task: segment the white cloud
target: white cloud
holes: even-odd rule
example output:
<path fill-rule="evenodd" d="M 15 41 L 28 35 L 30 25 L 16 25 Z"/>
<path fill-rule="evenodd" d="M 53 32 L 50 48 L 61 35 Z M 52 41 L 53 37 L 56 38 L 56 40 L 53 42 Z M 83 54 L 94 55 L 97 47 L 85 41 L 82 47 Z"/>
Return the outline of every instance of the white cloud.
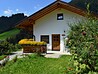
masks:
<path fill-rule="evenodd" d="M 29 16 L 29 14 L 25 13 L 24 14 L 25 16 Z"/>
<path fill-rule="evenodd" d="M 10 15 L 14 12 L 12 10 L 8 9 L 3 12 L 5 13 L 3 14 Z"/>
<path fill-rule="evenodd" d="M 13 10 L 9 9 L 8 9 L 3 12 L 5 16 L 11 16 L 12 14 L 23 13 L 24 13 L 25 16 L 29 16 L 29 11 L 28 13 L 25 11 L 21 11 L 18 9 Z"/>
<path fill-rule="evenodd" d="M 19 10 L 20 9 L 16 9 L 17 13 Z"/>

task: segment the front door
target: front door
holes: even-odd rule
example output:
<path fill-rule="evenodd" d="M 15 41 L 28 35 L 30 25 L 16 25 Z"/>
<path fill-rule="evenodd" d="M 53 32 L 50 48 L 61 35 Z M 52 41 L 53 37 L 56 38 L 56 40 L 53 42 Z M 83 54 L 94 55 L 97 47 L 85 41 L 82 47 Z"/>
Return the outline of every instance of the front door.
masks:
<path fill-rule="evenodd" d="M 60 51 L 60 34 L 52 34 L 52 50 L 55 51 Z"/>

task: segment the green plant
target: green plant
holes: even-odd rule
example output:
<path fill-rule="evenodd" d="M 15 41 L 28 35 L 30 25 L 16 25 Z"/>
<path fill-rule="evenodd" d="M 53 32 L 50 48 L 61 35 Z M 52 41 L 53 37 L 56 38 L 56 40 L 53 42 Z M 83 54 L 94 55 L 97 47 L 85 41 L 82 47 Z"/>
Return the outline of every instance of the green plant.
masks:
<path fill-rule="evenodd" d="M 13 60 L 15 63 L 17 60 L 17 55 L 16 55 Z"/>
<path fill-rule="evenodd" d="M 10 54 L 11 52 L 17 50 L 15 49 L 21 48 L 21 46 L 17 44 L 18 45 L 14 45 L 10 43 L 5 40 L 3 41 L 1 41 L 0 44 L 0 55 L 6 54 Z"/>
<path fill-rule="evenodd" d="M 87 73 L 86 74 L 90 72 L 90 71 L 93 72 L 98 72 L 98 21 L 94 19 L 88 19 L 90 20 L 80 22 L 78 23 L 73 24 L 75 25 L 70 25 L 70 29 L 71 29 L 68 36 L 69 38 L 68 46 L 69 46 L 72 52 L 74 60 L 75 60 L 76 72 L 78 74 L 83 74 Z"/>
<path fill-rule="evenodd" d="M 22 46 L 19 44 L 15 44 L 14 47 L 15 45 L 15 49 L 16 51 L 22 49 Z"/>
<path fill-rule="evenodd" d="M 11 48 L 10 50 L 11 46 L 10 48 L 11 45 L 6 41 L 2 41 L 0 44 L 0 55 L 6 54 L 10 52 Z"/>

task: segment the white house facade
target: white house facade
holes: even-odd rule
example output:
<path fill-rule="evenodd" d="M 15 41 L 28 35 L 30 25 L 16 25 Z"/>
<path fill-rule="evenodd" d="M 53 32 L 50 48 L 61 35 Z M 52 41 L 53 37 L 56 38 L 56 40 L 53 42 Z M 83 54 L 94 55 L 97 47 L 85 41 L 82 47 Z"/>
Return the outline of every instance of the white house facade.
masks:
<path fill-rule="evenodd" d="M 59 8 L 46 15 L 45 16 L 40 18 L 41 19 L 36 20 L 34 26 L 33 25 L 34 30 L 33 31 L 36 38 L 36 41 L 40 41 L 45 40 L 41 38 L 45 38 L 47 42 L 47 49 L 50 51 L 57 51 L 64 52 L 65 50 L 64 39 L 66 35 L 67 37 L 68 30 L 69 32 L 69 28 L 68 24 L 74 23 L 77 22 L 77 21 L 82 19 L 84 17 L 82 16 L 77 14 L 61 8 Z M 63 19 L 58 19 L 60 17 Z M 57 16 L 60 15 L 62 16 Z"/>
<path fill-rule="evenodd" d="M 77 8 L 72 6 L 67 3 L 60 0 L 58 0 L 54 2 L 44 8 L 33 14 L 27 18 L 21 21 L 18 25 L 18 27 L 26 29 L 31 30 L 33 35 L 35 36 L 36 41 L 43 41 L 47 42 L 47 50 L 50 51 L 55 51 L 64 52 L 67 50 L 65 49 L 66 43 L 65 44 L 64 40 L 67 35 L 70 28 L 69 29 L 69 24 L 78 22 L 79 21 L 83 19 L 84 19 L 85 13 L 85 12 Z"/>

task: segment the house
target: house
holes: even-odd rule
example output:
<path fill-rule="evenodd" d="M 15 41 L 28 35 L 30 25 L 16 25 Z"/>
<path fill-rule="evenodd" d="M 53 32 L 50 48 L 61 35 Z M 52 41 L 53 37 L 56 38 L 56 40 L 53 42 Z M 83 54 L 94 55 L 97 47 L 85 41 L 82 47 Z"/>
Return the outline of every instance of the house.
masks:
<path fill-rule="evenodd" d="M 60 0 L 56 0 L 56 1 L 52 3 L 44 8 L 33 14 L 27 18 L 21 21 L 17 26 L 17 27 L 21 28 L 26 29 L 32 32 L 32 33 L 35 37 L 37 42 L 38 41 L 43 41 L 47 42 L 47 47 L 48 51 L 53 51 L 64 52 L 66 51 L 65 46 L 64 40 L 67 35 L 69 28 L 68 24 L 75 22 L 76 22 L 85 18 L 86 17 L 84 17 L 86 13 L 80 9 L 76 8 L 77 7 L 72 6 L 65 2 Z"/>

